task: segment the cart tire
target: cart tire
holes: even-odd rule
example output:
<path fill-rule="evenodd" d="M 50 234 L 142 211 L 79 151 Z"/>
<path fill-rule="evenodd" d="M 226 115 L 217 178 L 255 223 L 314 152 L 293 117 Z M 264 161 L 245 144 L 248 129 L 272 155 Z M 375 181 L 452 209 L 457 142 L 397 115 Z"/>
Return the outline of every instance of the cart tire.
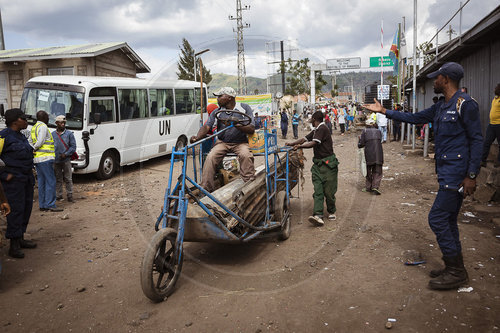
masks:
<path fill-rule="evenodd" d="M 278 221 L 282 221 L 283 217 L 286 215 L 288 215 L 287 219 L 281 227 L 278 238 L 281 240 L 285 240 L 289 238 L 291 233 L 291 225 L 290 216 L 288 213 L 289 208 L 288 206 L 287 199 L 285 191 L 280 191 L 276 197 L 276 202 L 274 211 L 275 215 L 275 219 Z"/>
<path fill-rule="evenodd" d="M 183 257 L 182 248 L 180 249 L 181 253 L 180 257 L 174 254 L 176 241 L 177 231 L 171 228 L 165 228 L 159 230 L 153 237 L 144 255 L 141 268 L 141 284 L 143 292 L 148 298 L 154 302 L 160 302 L 173 293 L 177 281 L 181 272 L 183 261 Z"/>

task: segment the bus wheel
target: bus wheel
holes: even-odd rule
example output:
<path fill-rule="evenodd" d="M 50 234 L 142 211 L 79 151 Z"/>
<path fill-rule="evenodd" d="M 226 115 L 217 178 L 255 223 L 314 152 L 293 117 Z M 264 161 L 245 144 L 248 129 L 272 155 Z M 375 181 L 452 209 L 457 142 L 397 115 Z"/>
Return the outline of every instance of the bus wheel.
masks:
<path fill-rule="evenodd" d="M 187 146 L 187 141 L 186 137 L 182 137 L 184 136 L 180 137 L 179 137 L 175 145 L 175 147 L 176 151 L 177 151 Z"/>
<path fill-rule="evenodd" d="M 110 151 L 106 151 L 102 156 L 100 161 L 99 168 L 96 174 L 98 179 L 102 180 L 109 179 L 113 176 L 116 170 L 117 166 L 117 160 L 116 155 L 112 152 Z"/>

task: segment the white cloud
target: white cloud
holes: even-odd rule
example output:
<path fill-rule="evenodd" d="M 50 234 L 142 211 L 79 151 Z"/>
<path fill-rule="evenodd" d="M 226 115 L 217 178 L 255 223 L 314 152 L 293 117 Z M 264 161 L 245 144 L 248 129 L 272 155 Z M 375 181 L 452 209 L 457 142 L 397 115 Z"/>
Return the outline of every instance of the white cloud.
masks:
<path fill-rule="evenodd" d="M 213 66 L 212 72 L 236 73 L 236 43 L 233 32 L 236 22 L 228 20 L 229 15 L 235 16 L 235 0 L 89 0 L 85 1 L 75 0 L 0 0 L 7 48 L 24 48 L 99 42 L 127 41 L 149 65 L 155 73 L 162 70 L 175 70 L 171 63 L 175 61 L 182 38 L 187 38 L 195 49 L 210 48 L 211 52 L 203 56 L 205 63 Z M 242 4 L 251 6 L 250 10 L 243 11 L 244 21 L 251 24 L 250 29 L 244 29 L 247 75 L 265 77 L 267 70 L 266 42 L 281 40 L 296 40 L 301 55 L 308 56 L 313 62 L 336 57 L 360 56 L 365 64 L 369 57 L 380 55 L 380 21 L 384 19 L 384 45 L 388 51 L 398 22 L 406 16 L 406 35 L 410 54 L 413 43 L 413 0 L 352 0 L 348 2 L 341 0 L 243 0 Z M 433 36 L 437 28 L 442 26 L 459 7 L 460 0 L 418 0 L 418 44 Z M 463 14 L 464 30 L 469 28 L 497 6 L 499 0 L 471 0 Z M 452 23 L 454 29 L 458 31 L 458 16 Z M 448 39 L 443 32 L 439 37 L 442 42 Z"/>

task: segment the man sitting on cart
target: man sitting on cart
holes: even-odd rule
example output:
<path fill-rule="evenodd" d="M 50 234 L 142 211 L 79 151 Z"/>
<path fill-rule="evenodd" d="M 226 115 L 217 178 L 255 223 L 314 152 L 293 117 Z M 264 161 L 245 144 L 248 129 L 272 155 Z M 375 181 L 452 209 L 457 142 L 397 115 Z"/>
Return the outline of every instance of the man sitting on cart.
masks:
<path fill-rule="evenodd" d="M 227 153 L 232 152 L 238 156 L 240 167 L 240 175 L 244 182 L 255 180 L 254 157 L 249 147 L 247 134 L 253 134 L 255 131 L 253 116 L 253 111 L 249 105 L 241 103 L 236 103 L 236 93 L 234 89 L 230 87 L 223 87 L 214 93 L 217 98 L 217 102 L 220 107 L 212 112 L 207 121 L 200 129 L 196 136 L 191 137 L 190 141 L 193 143 L 206 137 L 210 130 L 214 126 L 216 119 L 216 114 L 221 110 L 234 110 L 248 115 L 250 119 L 250 124 L 243 126 L 237 123 L 234 128 L 231 128 L 218 135 L 218 139 L 206 159 L 203 168 L 201 186 L 207 191 L 212 192 L 215 188 L 214 181 L 217 167 Z M 217 126 L 217 130 L 220 131 L 229 125 L 218 120 Z M 224 119 L 223 113 L 218 119 Z M 235 113 L 231 113 L 230 116 L 235 116 Z"/>

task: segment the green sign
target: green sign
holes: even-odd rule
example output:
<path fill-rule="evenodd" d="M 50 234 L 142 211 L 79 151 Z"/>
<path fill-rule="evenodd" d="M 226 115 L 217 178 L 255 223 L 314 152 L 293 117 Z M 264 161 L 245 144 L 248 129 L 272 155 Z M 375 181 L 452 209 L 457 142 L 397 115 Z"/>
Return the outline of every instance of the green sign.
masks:
<path fill-rule="evenodd" d="M 381 67 L 380 61 L 381 63 L 381 57 L 370 57 L 370 67 Z M 384 56 L 383 59 L 383 67 L 393 67 L 394 65 L 392 59 L 388 56 Z"/>

